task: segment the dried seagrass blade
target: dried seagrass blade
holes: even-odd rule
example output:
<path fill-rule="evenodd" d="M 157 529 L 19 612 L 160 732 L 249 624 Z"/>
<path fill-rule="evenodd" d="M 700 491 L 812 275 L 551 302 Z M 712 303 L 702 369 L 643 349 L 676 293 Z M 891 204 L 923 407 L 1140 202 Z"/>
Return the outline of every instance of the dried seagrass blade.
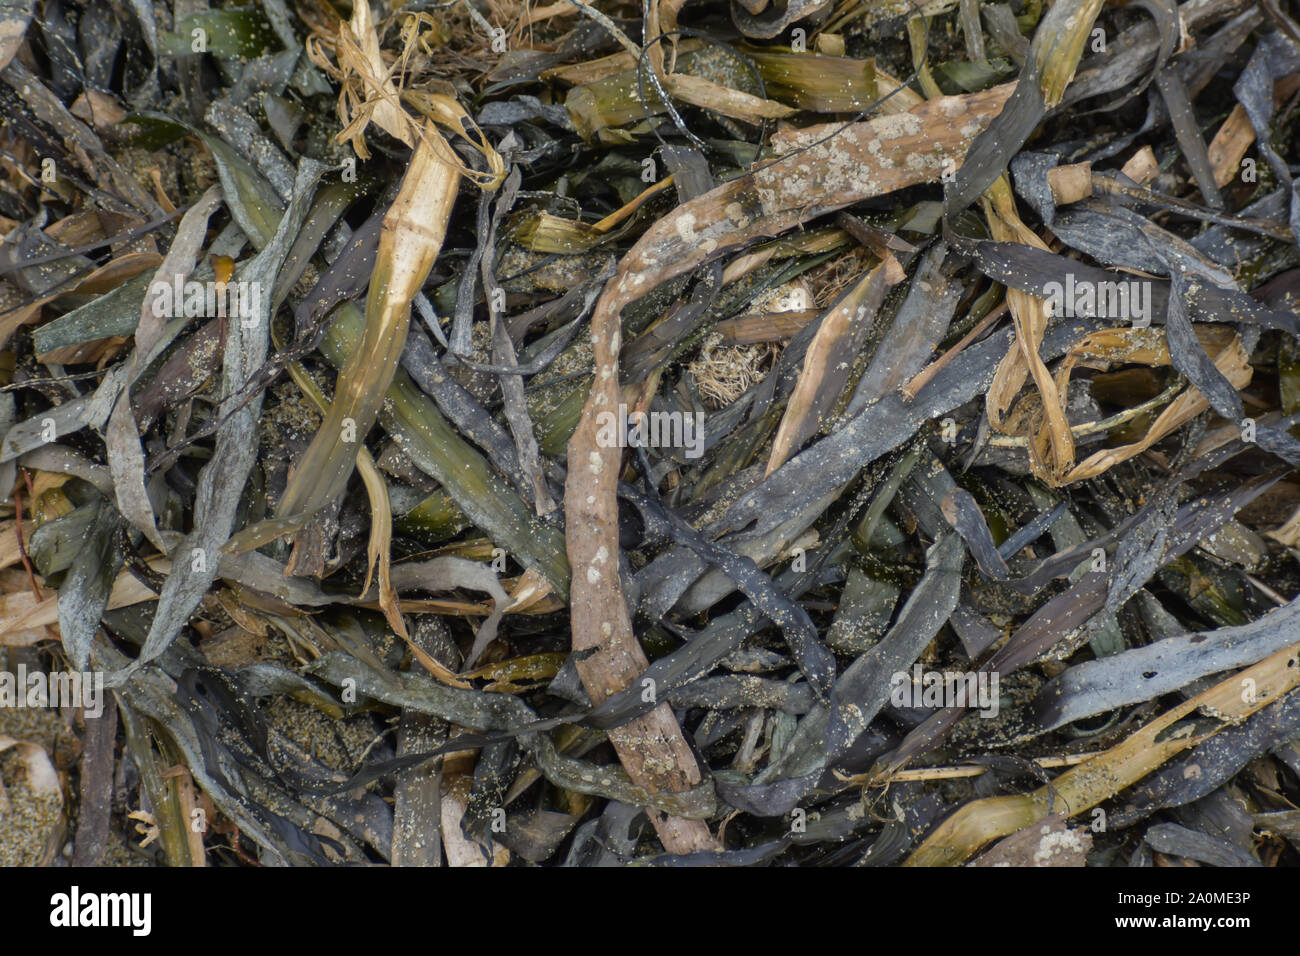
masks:
<path fill-rule="evenodd" d="M 1005 357 L 989 390 L 986 406 L 990 425 L 995 429 L 1005 430 L 1003 412 L 1027 378 L 1032 378 L 1041 400 L 1044 423 L 1029 436 L 1030 462 L 1037 475 L 1054 483 L 1074 465 L 1074 442 L 1065 413 L 1064 398 L 1038 352 L 1049 318 L 1047 302 L 1016 289 L 1007 289 L 1006 298 L 1016 326 L 1015 346 Z M 1047 250 L 1046 244 L 1020 220 L 1006 176 L 999 178 L 990 189 L 985 202 L 985 211 L 994 241 L 1015 241 Z"/>
<path fill-rule="evenodd" d="M 277 508 L 281 517 L 305 517 L 325 505 L 343 491 L 355 463 L 357 442 L 362 442 L 377 418 L 386 392 L 396 373 L 405 342 L 413 297 L 418 293 L 440 251 L 460 183 L 460 175 L 444 156 L 451 149 L 432 123 L 428 123 L 414 153 L 397 196 L 385 218 L 366 308 L 366 326 L 358 347 L 340 372 L 333 401 L 318 433 L 299 462 Z"/>

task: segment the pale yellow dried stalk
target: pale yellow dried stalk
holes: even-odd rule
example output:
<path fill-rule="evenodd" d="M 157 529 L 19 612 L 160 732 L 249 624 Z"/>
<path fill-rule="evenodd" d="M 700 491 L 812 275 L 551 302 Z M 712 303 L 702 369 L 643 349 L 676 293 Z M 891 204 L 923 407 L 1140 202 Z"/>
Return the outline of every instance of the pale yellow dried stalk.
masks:
<path fill-rule="evenodd" d="M 356 459 L 355 443 L 361 442 L 376 420 L 405 345 L 412 299 L 420 290 L 440 252 L 462 176 L 470 176 L 486 188 L 495 188 L 505 177 L 504 163 L 462 107 L 446 95 L 413 90 L 399 97 L 393 78 L 396 68 L 385 65 L 367 0 L 356 0 L 351 23 L 340 23 L 335 47 L 339 60 L 337 68 L 325 54 L 320 36 L 308 53 L 343 86 L 338 108 L 346 125 L 339 142 L 350 140 L 364 159 L 364 130 L 371 121 L 416 149 L 395 200 L 384 219 L 367 300 L 365 327 L 361 341 L 339 374 L 334 400 L 319 431 L 291 477 L 278 508 L 279 519 L 302 520 L 343 491 Z M 487 160 L 488 172 L 480 173 L 467 169 L 438 130 L 438 124 L 465 135 Z M 403 97 L 426 116 L 422 123 L 409 115 L 401 105 Z"/>
<path fill-rule="evenodd" d="M 319 35 L 313 35 L 306 40 L 307 56 L 341 85 L 337 111 L 344 127 L 338 138 L 339 143 L 350 141 L 357 155 L 364 160 L 370 157 L 363 135 L 365 127 L 372 121 L 393 136 L 412 146 L 411 123 L 400 105 L 398 90 L 393 80 L 394 70 L 384 64 L 368 0 L 356 0 L 352 20 L 341 22 L 333 43 L 339 62 L 337 67 L 330 61 L 323 48 L 330 41 Z"/>
<path fill-rule="evenodd" d="M 797 112 L 794 108 L 778 102 L 721 85 L 697 76 L 673 73 L 664 78 L 664 88 L 676 99 L 730 118 L 757 125 L 766 119 L 780 119 L 789 117 Z"/>
<path fill-rule="evenodd" d="M 366 324 L 360 344 L 338 376 L 334 399 L 321 427 L 291 478 L 278 506 L 279 517 L 307 516 L 342 493 L 356 459 L 356 446 L 375 423 L 386 392 L 396 372 L 406 339 L 412 299 L 420 290 L 441 248 L 460 181 L 459 174 L 437 156 L 436 149 L 451 150 L 432 123 L 428 123 L 394 202 L 384 218 L 376 262 L 367 299 Z"/>

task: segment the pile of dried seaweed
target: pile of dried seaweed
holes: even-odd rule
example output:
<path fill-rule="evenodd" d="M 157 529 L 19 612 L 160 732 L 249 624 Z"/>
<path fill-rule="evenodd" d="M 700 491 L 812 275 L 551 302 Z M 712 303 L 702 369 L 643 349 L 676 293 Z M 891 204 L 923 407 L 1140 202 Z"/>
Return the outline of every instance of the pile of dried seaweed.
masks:
<path fill-rule="evenodd" d="M 11 0 L 0 5 L 0 486 L 0 827 L 16 860 L 48 863 L 542 865 L 1295 865 L 1300 859 L 1300 553 L 1300 152 L 1300 24 L 1284 0 L 1053 0 L 600 0 L 439 2 Z"/>

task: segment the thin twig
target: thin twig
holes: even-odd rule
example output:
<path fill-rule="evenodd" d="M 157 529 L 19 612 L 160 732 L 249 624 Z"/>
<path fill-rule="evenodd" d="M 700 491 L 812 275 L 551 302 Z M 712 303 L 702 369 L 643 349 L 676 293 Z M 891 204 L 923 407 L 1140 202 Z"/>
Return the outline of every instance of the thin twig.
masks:
<path fill-rule="evenodd" d="M 970 330 L 959 341 L 902 387 L 901 391 L 909 401 L 914 399 L 916 395 L 926 384 L 979 336 L 1007 312 L 1007 304 L 1003 302 L 980 321 Z"/>
<path fill-rule="evenodd" d="M 846 784 L 866 784 L 870 781 L 873 785 L 882 786 L 899 782 L 926 781 L 965 778 L 979 776 L 989 771 L 991 767 L 975 764 L 950 766 L 926 767 L 898 771 L 881 780 L 875 780 L 869 773 L 849 776 L 836 773 L 837 777 Z M 1098 756 L 1103 752 L 1099 751 L 1051 757 L 1032 758 L 1032 762 L 1043 768 L 1051 768 L 1073 766 Z"/>
<path fill-rule="evenodd" d="M 15 531 L 17 547 L 21 561 L 26 571 L 29 583 L 34 596 L 38 602 L 43 601 L 44 596 L 35 578 L 34 568 L 26 551 L 23 532 L 23 486 L 19 485 L 14 489 L 13 496 L 15 507 Z M 22 468 L 22 475 L 28 491 L 28 497 L 34 501 L 30 477 L 26 470 Z"/>

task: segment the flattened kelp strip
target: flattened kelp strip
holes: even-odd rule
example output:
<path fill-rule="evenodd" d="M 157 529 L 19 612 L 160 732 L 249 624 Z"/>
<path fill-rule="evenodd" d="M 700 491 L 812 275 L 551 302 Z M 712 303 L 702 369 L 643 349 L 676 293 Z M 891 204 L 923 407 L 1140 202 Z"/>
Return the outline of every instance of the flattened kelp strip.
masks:
<path fill-rule="evenodd" d="M 1043 732 L 1092 715 L 1166 694 L 1209 674 L 1251 664 L 1300 640 L 1300 601 L 1294 601 L 1247 624 L 1177 637 L 1070 667 L 1038 694 L 1038 721 Z"/>
<path fill-rule="evenodd" d="M 1047 251 L 1014 243 L 967 240 L 955 236 L 952 241 L 958 252 L 972 255 L 978 269 L 991 279 L 1039 296 L 1050 297 L 1053 283 L 1063 286 L 1067 275 L 1073 273 L 1077 283 L 1115 283 L 1121 274 Z M 1293 313 L 1266 307 L 1244 292 L 1190 279 L 1183 291 L 1185 306 L 1197 322 L 1236 322 L 1300 335 L 1300 319 Z M 1159 279 L 1150 279 L 1152 322 L 1164 320 L 1171 294 L 1171 282 Z"/>

